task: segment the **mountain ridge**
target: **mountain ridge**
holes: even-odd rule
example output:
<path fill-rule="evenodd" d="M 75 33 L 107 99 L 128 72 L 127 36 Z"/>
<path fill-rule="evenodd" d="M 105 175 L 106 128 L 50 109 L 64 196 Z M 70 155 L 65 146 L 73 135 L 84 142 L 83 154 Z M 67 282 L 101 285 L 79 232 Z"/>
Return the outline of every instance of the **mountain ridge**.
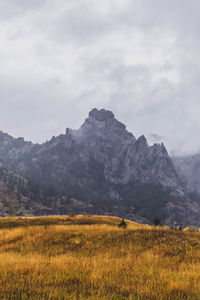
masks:
<path fill-rule="evenodd" d="M 135 218 L 152 222 L 153 217 L 157 216 L 163 219 L 165 223 L 174 223 L 177 219 L 179 223 L 190 222 L 190 215 L 187 210 L 191 211 L 191 222 L 197 224 L 200 210 L 198 204 L 187 198 L 183 185 L 164 144 L 156 144 L 149 146 L 144 135 L 138 138 L 126 130 L 126 126 L 117 120 L 112 112 L 104 109 L 92 109 L 82 126 L 77 130 L 67 128 L 65 133 L 57 136 L 42 144 L 34 144 L 26 141 L 22 138 L 15 139 L 7 134 L 0 132 L 0 159 L 5 165 L 16 173 L 34 183 L 31 192 L 27 192 L 28 197 L 49 209 L 53 213 L 67 213 L 73 210 L 83 212 L 114 214 L 131 218 Z M 27 212 L 35 213 L 33 209 L 27 209 Z"/>

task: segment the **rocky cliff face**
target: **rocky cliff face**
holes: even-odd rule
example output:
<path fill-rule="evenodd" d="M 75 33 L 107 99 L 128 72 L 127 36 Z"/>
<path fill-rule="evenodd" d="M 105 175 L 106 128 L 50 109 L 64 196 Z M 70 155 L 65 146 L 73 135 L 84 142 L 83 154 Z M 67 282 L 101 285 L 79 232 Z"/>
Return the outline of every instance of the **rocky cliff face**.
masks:
<path fill-rule="evenodd" d="M 96 161 L 103 163 L 105 180 L 108 182 L 116 184 L 127 184 L 131 182 L 150 183 L 160 184 L 173 189 L 179 193 L 182 193 L 179 179 L 175 170 L 172 162 L 168 155 L 167 151 L 163 144 L 155 144 L 149 148 L 146 138 L 142 136 L 137 139 L 130 133 L 126 129 L 125 125 L 116 120 L 112 112 L 94 109 L 89 113 L 89 117 L 85 121 L 81 128 L 75 134 L 71 130 L 71 136 L 74 141 L 84 146 L 87 153 L 92 153 Z M 70 131 L 67 132 L 70 136 Z"/>
<path fill-rule="evenodd" d="M 180 178 L 183 183 L 187 188 L 187 190 L 191 192 L 193 191 L 199 193 L 200 193 L 200 153 L 195 155 L 183 157 L 174 157 L 173 160 L 174 165 Z"/>
<path fill-rule="evenodd" d="M 26 142 L 22 138 L 14 139 L 6 134 L 0 133 L 0 158 L 6 165 L 17 173 L 33 182 L 35 187 L 27 194 L 32 201 L 41 202 L 43 206 L 48 207 L 55 213 L 67 213 L 71 210 L 82 212 L 114 214 L 148 222 L 157 216 L 170 223 L 179 218 L 179 223 L 184 222 L 184 216 L 192 210 L 190 223 L 197 224 L 200 210 L 197 204 L 193 206 L 192 202 L 185 197 L 185 192 L 178 175 L 164 145 L 159 143 L 149 147 L 146 138 L 142 136 L 136 139 L 133 134 L 127 131 L 125 125 L 119 122 L 110 111 L 93 109 L 79 130 L 67 129 L 65 134 L 60 135 L 41 145 L 36 145 Z M 33 190 L 39 190 L 39 195 Z M 176 213 L 176 204 L 179 208 Z"/>

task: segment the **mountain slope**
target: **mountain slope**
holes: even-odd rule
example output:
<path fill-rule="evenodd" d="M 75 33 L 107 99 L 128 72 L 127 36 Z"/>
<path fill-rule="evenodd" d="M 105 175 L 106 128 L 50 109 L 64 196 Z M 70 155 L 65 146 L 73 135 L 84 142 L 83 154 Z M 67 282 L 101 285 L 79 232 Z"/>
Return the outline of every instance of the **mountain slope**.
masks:
<path fill-rule="evenodd" d="M 24 213 L 27 200 L 27 199 L 23 193 L 23 188 L 26 186 L 27 182 L 23 177 L 16 174 L 12 171 L 5 168 L 4 167 L 2 163 L 0 163 L 0 216 L 9 215 L 19 215 Z"/>
<path fill-rule="evenodd" d="M 194 191 L 198 193 L 200 193 L 200 154 L 195 155 L 183 157 L 175 157 L 173 158 L 173 162 L 178 173 L 182 181 L 187 187 L 188 191 Z"/>

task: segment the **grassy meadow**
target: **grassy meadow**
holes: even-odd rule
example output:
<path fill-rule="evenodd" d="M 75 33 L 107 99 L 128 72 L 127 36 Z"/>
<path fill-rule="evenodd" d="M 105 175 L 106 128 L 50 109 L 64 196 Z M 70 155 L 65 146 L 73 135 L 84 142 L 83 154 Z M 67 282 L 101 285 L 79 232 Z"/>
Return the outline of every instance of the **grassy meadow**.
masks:
<path fill-rule="evenodd" d="M 114 217 L 92 216 L 78 216 L 72 217 L 60 216 L 52 217 L 8 218 L 0 218 L 0 299 L 100 299 L 104 300 L 125 299 L 200 299 L 200 233 L 180 232 L 161 227 L 157 228 L 126 221 L 129 226 L 125 229 L 119 228 L 120 219 Z"/>

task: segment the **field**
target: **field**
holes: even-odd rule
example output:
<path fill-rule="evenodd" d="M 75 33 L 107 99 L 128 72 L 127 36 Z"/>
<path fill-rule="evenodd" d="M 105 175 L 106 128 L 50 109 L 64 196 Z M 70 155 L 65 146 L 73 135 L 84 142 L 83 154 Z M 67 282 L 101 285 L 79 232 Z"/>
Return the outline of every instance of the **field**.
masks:
<path fill-rule="evenodd" d="M 92 216 L 77 216 L 73 217 L 61 216 L 53 217 L 14 218 L 0 218 L 0 299 L 78 299 L 82 300 L 89 299 L 100 299 L 104 300 L 125 299 L 200 299 L 200 233 L 181 232 L 163 228 L 152 227 L 127 221 L 127 229 L 117 227 L 121 220 L 114 217 Z"/>

